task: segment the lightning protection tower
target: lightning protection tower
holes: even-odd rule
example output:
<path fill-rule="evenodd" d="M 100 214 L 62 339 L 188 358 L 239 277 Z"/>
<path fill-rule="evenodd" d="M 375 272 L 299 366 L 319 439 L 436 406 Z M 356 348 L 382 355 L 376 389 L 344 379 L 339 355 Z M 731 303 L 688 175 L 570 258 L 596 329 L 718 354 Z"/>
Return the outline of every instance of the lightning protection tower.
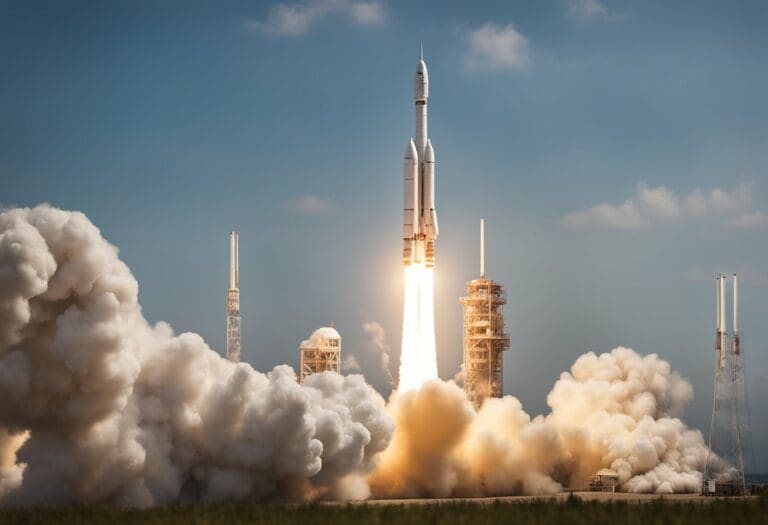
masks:
<path fill-rule="evenodd" d="M 238 233 L 235 229 L 230 232 L 230 280 L 227 295 L 226 309 L 227 315 L 227 339 L 226 343 L 227 351 L 226 355 L 229 360 L 235 362 L 239 362 L 241 358 L 241 326 L 240 305 L 239 282 L 239 242 Z"/>
<path fill-rule="evenodd" d="M 459 299 L 463 307 L 463 357 L 464 389 L 476 408 L 480 407 L 486 397 L 501 397 L 503 384 L 503 352 L 510 347 L 510 338 L 504 331 L 503 305 L 506 304 L 506 294 L 503 285 L 485 277 L 484 228 L 484 219 L 481 219 L 480 232 L 480 277 L 466 283 L 467 295 Z"/>
<path fill-rule="evenodd" d="M 717 275 L 716 327 L 714 379 L 714 387 L 711 420 L 708 442 L 709 447 L 705 467 L 705 477 L 711 487 L 717 491 L 717 484 L 725 482 L 730 489 L 726 493 L 746 494 L 746 486 L 743 444 L 748 440 L 749 417 L 747 410 L 746 386 L 744 380 L 744 364 L 739 330 L 738 305 L 738 279 L 736 274 L 733 275 L 732 288 L 733 328 L 730 346 L 728 340 L 726 314 L 727 276 L 721 273 Z M 722 467 L 720 460 L 730 463 L 730 469 L 725 477 L 721 477 Z"/>

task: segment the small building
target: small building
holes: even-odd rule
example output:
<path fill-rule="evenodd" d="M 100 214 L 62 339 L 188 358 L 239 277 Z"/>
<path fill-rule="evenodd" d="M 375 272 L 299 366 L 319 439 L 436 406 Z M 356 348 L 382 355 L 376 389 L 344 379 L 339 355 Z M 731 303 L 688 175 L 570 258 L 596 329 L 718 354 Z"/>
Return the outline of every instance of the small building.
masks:
<path fill-rule="evenodd" d="M 738 482 L 731 480 L 725 480 L 707 479 L 703 481 L 701 494 L 705 496 L 714 496 L 718 497 L 752 495 L 758 495 L 763 489 L 763 485 L 756 483 L 747 483 L 743 486 Z"/>
<path fill-rule="evenodd" d="M 616 492 L 619 487 L 619 477 L 616 472 L 609 469 L 601 469 L 597 474 L 588 481 L 587 487 L 589 491 L 598 492 Z"/>
<path fill-rule="evenodd" d="M 310 337 L 302 342 L 299 347 L 300 355 L 300 382 L 310 375 L 326 371 L 340 372 L 340 367 L 341 337 L 338 331 L 332 327 L 321 327 L 314 331 Z"/>

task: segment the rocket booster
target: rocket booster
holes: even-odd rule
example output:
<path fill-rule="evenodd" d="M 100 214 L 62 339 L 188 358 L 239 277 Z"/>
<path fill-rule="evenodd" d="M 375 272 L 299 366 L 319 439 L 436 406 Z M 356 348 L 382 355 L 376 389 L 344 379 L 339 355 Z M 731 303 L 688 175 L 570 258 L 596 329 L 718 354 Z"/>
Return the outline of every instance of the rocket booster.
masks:
<path fill-rule="evenodd" d="M 435 242 L 438 235 L 438 226 L 435 205 L 435 155 L 431 142 L 428 137 L 427 110 L 429 91 L 428 71 L 421 53 L 414 79 L 415 129 L 415 138 L 410 139 L 406 147 L 403 171 L 404 189 L 403 253 L 402 260 L 405 265 L 422 263 L 429 267 L 435 267 Z"/>

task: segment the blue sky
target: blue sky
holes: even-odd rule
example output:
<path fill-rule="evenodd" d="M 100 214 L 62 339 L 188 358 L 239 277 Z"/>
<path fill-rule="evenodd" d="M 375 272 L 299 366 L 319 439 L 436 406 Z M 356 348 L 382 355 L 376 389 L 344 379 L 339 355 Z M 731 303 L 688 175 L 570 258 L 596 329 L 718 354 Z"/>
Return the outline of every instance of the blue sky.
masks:
<path fill-rule="evenodd" d="M 84 211 L 119 249 L 140 282 L 140 299 L 149 320 L 167 320 L 179 331 L 199 331 L 214 348 L 223 349 L 229 229 L 241 231 L 241 280 L 245 359 L 262 371 L 282 362 L 296 366 L 298 344 L 317 326 L 333 322 L 343 336 L 343 352 L 356 356 L 369 380 L 386 393 L 386 380 L 363 322 L 379 322 L 395 357 L 399 351 L 402 281 L 400 261 L 402 151 L 413 132 L 412 77 L 421 41 L 430 71 L 430 135 L 437 155 L 437 206 L 441 225 L 435 298 L 440 376 L 450 378 L 459 370 L 461 338 L 459 295 L 478 270 L 477 235 L 479 217 L 487 217 L 487 272 L 508 287 L 507 319 L 513 344 L 505 357 L 505 392 L 519 396 L 530 413 L 542 413 L 551 384 L 581 353 L 627 345 L 643 353 L 659 353 L 692 382 L 697 395 L 684 416 L 694 427 L 708 428 L 714 333 L 714 275 L 719 271 L 741 273 L 742 324 L 751 406 L 768 403 L 768 335 L 763 322 L 768 312 L 768 67 L 768 6 L 763 2 L 623 2 L 606 0 L 468 3 L 320 0 L 312 2 L 1 2 L 0 12 L 0 205 L 32 205 L 42 202 Z M 758 469 L 768 469 L 768 424 L 755 408 L 752 423 Z"/>

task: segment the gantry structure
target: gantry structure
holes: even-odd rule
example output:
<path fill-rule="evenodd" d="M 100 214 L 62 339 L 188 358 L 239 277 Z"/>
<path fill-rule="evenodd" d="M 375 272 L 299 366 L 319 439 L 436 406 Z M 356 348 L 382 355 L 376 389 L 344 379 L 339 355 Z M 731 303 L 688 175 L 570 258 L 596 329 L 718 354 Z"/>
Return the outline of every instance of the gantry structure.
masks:
<path fill-rule="evenodd" d="M 332 371 L 340 373 L 341 336 L 333 327 L 322 327 L 314 331 L 309 339 L 302 342 L 299 349 L 300 353 L 300 381 L 302 382 L 311 375 L 326 371 Z"/>
<path fill-rule="evenodd" d="M 487 397 L 501 397 L 503 389 L 503 352 L 510 348 L 510 338 L 505 332 L 505 324 L 503 314 L 503 307 L 507 302 L 505 288 L 499 283 L 485 277 L 484 230 L 484 220 L 481 220 L 481 261 L 480 276 L 466 283 L 467 294 L 459 299 L 463 307 L 463 353 L 462 366 L 465 391 L 477 409 Z"/>

